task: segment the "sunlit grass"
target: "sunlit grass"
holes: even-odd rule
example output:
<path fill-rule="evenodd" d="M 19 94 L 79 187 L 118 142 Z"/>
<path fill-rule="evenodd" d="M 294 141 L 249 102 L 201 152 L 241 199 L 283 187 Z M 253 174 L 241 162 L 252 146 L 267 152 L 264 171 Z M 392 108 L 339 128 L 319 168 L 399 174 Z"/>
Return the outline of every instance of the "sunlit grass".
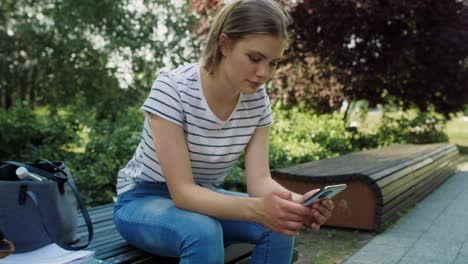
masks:
<path fill-rule="evenodd" d="M 449 139 L 450 143 L 455 144 L 463 148 L 468 148 L 468 117 L 464 116 L 460 114 L 452 118 L 452 120 L 447 123 L 445 130 L 449 137 Z"/>

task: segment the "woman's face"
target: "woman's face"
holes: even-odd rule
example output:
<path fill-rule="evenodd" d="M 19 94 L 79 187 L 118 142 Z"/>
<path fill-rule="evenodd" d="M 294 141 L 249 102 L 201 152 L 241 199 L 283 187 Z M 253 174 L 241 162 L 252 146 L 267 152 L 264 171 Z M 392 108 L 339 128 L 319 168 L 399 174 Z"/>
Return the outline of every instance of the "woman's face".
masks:
<path fill-rule="evenodd" d="M 282 38 L 271 35 L 255 34 L 250 35 L 232 44 L 227 35 L 223 34 L 220 38 L 221 44 L 221 50 L 224 56 L 220 65 L 227 81 L 234 87 L 244 93 L 251 94 L 255 93 L 266 80 L 270 78 L 283 54 L 286 47 L 286 41 Z"/>

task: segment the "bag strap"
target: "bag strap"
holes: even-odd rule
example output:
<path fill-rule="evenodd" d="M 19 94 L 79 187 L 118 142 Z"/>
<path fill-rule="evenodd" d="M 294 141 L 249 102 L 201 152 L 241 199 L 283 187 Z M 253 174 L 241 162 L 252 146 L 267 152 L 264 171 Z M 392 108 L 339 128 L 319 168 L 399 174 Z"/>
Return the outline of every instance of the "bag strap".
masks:
<path fill-rule="evenodd" d="M 44 176 L 49 179 L 61 183 L 68 183 L 71 188 L 78 203 L 80 210 L 85 221 L 87 226 L 88 236 L 88 240 L 85 245 L 76 246 L 72 246 L 62 243 L 59 241 L 52 241 L 61 247 L 67 250 L 80 250 L 86 248 L 91 242 L 93 238 L 94 232 L 92 222 L 90 217 L 79 192 L 70 174 L 66 171 L 58 167 L 54 164 L 47 160 L 42 160 L 45 162 L 54 167 L 58 171 L 62 172 L 67 177 L 60 177 L 52 174 L 46 171 L 24 163 L 12 161 L 6 161 L 6 163 L 27 168 L 28 170 L 41 176 Z M 35 194 L 31 191 L 26 191 L 26 194 L 30 197 L 37 209 L 40 216 L 41 224 L 50 238 L 52 238 L 47 228 L 42 221 L 43 218 L 40 209 L 38 200 Z"/>
<path fill-rule="evenodd" d="M 92 239 L 93 235 L 92 225 L 90 230 L 88 225 L 88 240 L 86 244 L 77 246 L 68 245 L 59 241 L 52 241 L 62 248 L 68 250 L 78 250 L 85 249 L 90 243 Z M 50 239 L 52 237 L 47 227 L 42 220 L 43 218 L 40 208 L 39 201 L 35 193 L 31 191 L 25 191 L 27 195 L 33 202 L 40 218 L 41 220 L 41 224 Z"/>

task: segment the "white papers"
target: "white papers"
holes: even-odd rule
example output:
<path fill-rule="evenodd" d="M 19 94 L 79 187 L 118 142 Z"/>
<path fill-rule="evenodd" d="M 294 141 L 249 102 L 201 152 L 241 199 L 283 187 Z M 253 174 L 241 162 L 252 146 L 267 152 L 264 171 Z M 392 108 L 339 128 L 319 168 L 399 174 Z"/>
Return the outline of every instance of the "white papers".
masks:
<path fill-rule="evenodd" d="M 85 250 L 73 251 L 69 251 L 61 248 L 56 244 L 54 243 L 33 251 L 28 252 L 24 253 L 14 254 L 0 260 L 0 264 L 32 264 L 30 263 L 39 264 L 74 264 L 83 263 L 93 258 L 94 252 Z"/>

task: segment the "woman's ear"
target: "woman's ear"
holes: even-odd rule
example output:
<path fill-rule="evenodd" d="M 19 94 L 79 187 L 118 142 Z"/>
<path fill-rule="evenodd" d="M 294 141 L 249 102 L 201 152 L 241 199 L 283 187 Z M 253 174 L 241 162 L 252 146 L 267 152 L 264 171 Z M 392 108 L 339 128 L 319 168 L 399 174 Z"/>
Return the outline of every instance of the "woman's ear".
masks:
<path fill-rule="evenodd" d="M 222 33 L 219 37 L 218 41 L 219 41 L 220 50 L 223 56 L 224 56 L 228 55 L 231 49 L 231 40 L 227 34 L 226 33 Z"/>

